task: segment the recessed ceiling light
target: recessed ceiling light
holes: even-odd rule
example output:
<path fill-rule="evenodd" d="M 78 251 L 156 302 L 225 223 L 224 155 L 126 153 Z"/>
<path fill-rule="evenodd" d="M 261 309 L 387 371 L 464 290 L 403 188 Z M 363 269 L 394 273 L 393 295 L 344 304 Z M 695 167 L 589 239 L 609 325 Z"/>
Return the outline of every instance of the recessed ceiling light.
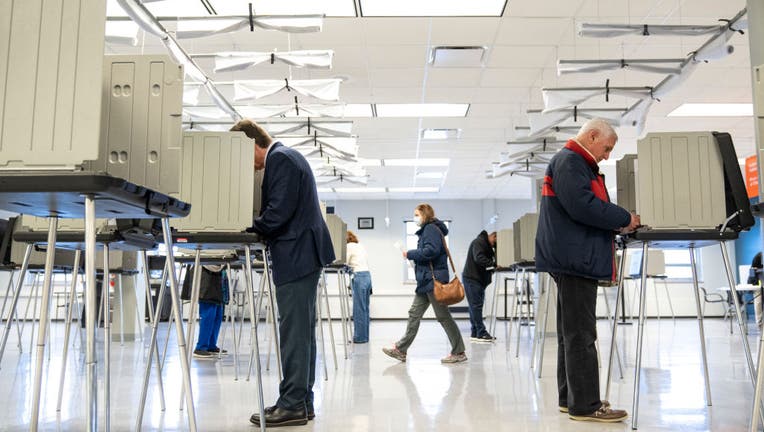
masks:
<path fill-rule="evenodd" d="M 383 193 L 387 190 L 383 187 L 357 187 L 355 188 L 334 188 L 334 191 L 338 193 Z"/>
<path fill-rule="evenodd" d="M 466 117 L 470 104 L 458 103 L 423 103 L 421 104 L 376 104 L 376 109 L 377 117 Z"/>
<path fill-rule="evenodd" d="M 365 158 L 357 158 L 358 163 L 362 166 L 364 167 L 371 166 L 381 166 L 382 162 L 381 163 L 381 159 Z"/>
<path fill-rule="evenodd" d="M 750 103 L 686 103 L 681 105 L 668 114 L 668 117 L 749 117 L 753 115 L 753 105 Z"/>
<path fill-rule="evenodd" d="M 346 104 L 344 110 L 344 117 L 373 117 L 373 113 L 371 104 Z"/>
<path fill-rule="evenodd" d="M 389 192 L 394 193 L 427 193 L 438 192 L 440 188 L 434 187 L 399 187 L 395 188 L 391 187 L 392 188 L 388 188 Z"/>
<path fill-rule="evenodd" d="M 433 158 L 429 159 L 422 158 L 418 159 L 384 159 L 384 166 L 394 166 L 405 167 L 409 166 L 430 167 L 434 167 L 449 166 L 450 159 L 446 158 Z"/>
<path fill-rule="evenodd" d="M 459 138 L 462 129 L 422 129 L 422 139 L 427 140 L 444 140 L 454 138 Z"/>
<path fill-rule="evenodd" d="M 492 16 L 497 17 L 502 15 L 506 5 L 507 0 L 485 0 L 475 1 L 451 0 L 419 0 L 415 1 L 405 0 L 360 0 L 361 15 L 366 17 L 375 16 Z"/>
<path fill-rule="evenodd" d="M 415 176 L 419 179 L 442 179 L 446 173 L 434 171 L 436 172 L 418 172 Z"/>
<path fill-rule="evenodd" d="M 278 0 L 259 0 L 255 3 L 250 0 L 209 0 L 219 15 L 247 15 L 248 11 L 248 3 L 253 2 L 254 12 L 258 15 L 298 15 L 325 14 L 326 16 L 343 17 L 353 17 L 357 16 L 354 3 L 353 1 L 343 0 L 292 0 L 288 1 Z M 188 0 L 184 0 L 187 4 Z"/>

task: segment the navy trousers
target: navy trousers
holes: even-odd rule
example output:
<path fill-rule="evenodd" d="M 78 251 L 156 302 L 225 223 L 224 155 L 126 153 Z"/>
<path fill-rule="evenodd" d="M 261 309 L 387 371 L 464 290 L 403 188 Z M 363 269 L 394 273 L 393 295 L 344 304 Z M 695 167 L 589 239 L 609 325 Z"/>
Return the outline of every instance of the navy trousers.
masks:
<path fill-rule="evenodd" d="M 283 379 L 279 386 L 279 398 L 276 404 L 283 409 L 296 410 L 313 406 L 313 386 L 315 379 L 316 353 L 316 338 L 315 334 L 316 320 L 316 307 L 317 285 L 321 272 L 319 270 L 300 279 L 276 286 L 276 296 L 279 312 L 279 325 Z"/>
<path fill-rule="evenodd" d="M 463 276 L 462 279 L 468 303 L 468 309 L 471 327 L 471 337 L 479 337 L 488 335 L 483 318 L 483 310 L 486 286 L 484 286 L 479 282 Z"/>

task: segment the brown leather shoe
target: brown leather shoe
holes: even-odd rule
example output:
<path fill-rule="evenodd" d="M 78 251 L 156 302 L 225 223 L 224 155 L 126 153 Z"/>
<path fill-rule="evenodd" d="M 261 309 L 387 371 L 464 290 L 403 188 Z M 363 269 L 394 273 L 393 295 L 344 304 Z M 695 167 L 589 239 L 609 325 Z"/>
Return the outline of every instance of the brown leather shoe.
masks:
<path fill-rule="evenodd" d="M 566 406 L 559 406 L 559 412 L 564 413 L 568 413 L 569 411 L 568 407 Z M 609 408 L 610 406 L 610 402 L 606 400 L 602 400 L 601 403 L 603 408 L 604 407 Z"/>
<path fill-rule="evenodd" d="M 569 414 L 570 419 L 580 421 L 607 422 L 619 422 L 625 420 L 629 414 L 624 410 L 616 410 L 603 405 L 599 410 L 587 415 L 575 415 Z"/>

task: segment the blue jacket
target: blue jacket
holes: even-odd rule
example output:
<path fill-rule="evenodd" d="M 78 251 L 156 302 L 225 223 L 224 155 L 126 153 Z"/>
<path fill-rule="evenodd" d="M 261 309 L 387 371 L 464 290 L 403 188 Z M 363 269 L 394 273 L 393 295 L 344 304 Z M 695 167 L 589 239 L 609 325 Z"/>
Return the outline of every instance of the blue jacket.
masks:
<path fill-rule="evenodd" d="M 417 248 L 407 251 L 407 258 L 411 260 L 415 263 L 415 275 L 417 283 L 415 292 L 418 294 L 424 294 L 433 291 L 434 287 L 432 278 L 433 272 L 438 281 L 445 283 L 449 281 L 448 261 L 445 247 L 443 242 L 444 236 L 448 234 L 448 229 L 442 221 L 436 219 L 425 224 L 415 233 L 418 237 Z M 432 263 L 432 271 L 429 265 Z"/>
<path fill-rule="evenodd" d="M 537 270 L 552 273 L 560 273 L 600 280 L 615 280 L 614 243 L 615 231 L 630 224 L 631 216 L 628 211 L 610 202 L 603 176 L 599 172 L 597 164 L 590 154 L 572 139 L 560 152 L 553 157 L 547 169 L 542 189 L 542 196 L 536 240 L 535 262 Z"/>
<path fill-rule="evenodd" d="M 266 156 L 265 171 L 262 186 L 262 203 L 260 215 L 254 221 L 252 229 L 266 239 L 271 255 L 274 282 L 277 286 L 300 279 L 334 261 L 335 257 L 328 229 L 321 213 L 315 180 L 307 160 L 297 151 L 275 142 Z"/>

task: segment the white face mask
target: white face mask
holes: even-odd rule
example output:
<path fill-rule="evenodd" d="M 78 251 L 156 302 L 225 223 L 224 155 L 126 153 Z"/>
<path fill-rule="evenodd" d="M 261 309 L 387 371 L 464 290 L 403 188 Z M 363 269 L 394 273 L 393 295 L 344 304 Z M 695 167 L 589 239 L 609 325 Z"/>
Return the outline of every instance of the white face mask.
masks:
<path fill-rule="evenodd" d="M 414 221 L 417 226 L 421 226 L 422 224 L 422 220 L 420 216 L 414 216 Z"/>

